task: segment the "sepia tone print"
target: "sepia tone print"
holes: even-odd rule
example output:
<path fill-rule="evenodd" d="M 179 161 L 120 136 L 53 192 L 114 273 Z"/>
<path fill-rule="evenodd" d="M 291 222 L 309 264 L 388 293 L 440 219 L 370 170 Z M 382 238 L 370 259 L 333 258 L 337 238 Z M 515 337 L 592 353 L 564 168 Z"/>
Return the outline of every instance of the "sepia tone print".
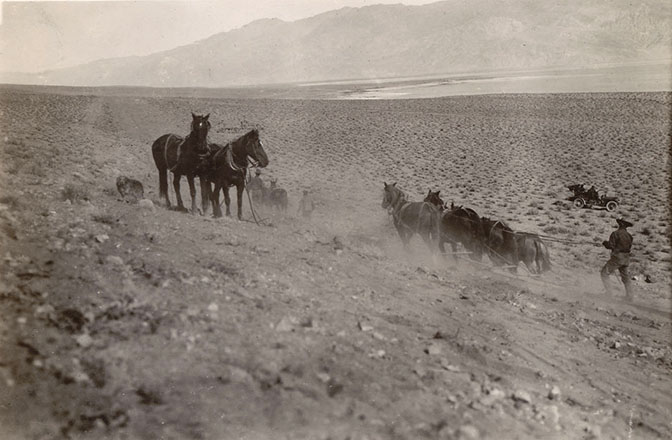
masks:
<path fill-rule="evenodd" d="M 0 439 L 369 439 L 662 439 L 672 437 L 670 194 L 672 5 L 662 1 L 541 2 L 521 0 L 371 2 L 363 0 L 224 2 L 2 2 L 0 102 Z"/>

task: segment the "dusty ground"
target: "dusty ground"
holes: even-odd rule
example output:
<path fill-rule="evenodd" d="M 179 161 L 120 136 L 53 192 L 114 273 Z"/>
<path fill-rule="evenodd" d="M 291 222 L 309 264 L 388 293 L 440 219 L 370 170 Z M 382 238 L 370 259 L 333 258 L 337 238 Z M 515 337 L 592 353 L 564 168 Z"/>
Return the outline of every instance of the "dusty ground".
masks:
<path fill-rule="evenodd" d="M 230 439 L 601 438 L 670 438 L 672 432 L 669 205 L 670 94 L 516 95 L 377 102 L 66 96 L 5 89 L 1 92 L 0 301 L 0 430 L 3 439 Z M 149 144 L 167 131 L 186 134 L 190 111 L 211 113 L 212 141 L 225 141 L 259 126 L 272 164 L 263 174 L 289 190 L 291 209 L 287 216 L 264 212 L 271 226 L 166 211 L 160 204 Z M 415 200 L 434 187 L 448 200 L 471 206 L 481 214 L 505 219 L 516 229 L 543 233 L 582 244 L 549 243 L 555 269 L 541 278 L 532 278 L 521 266 L 516 277 L 483 264 L 433 260 L 417 239 L 410 254 L 404 254 L 386 213 L 380 208 L 383 181 L 395 181 Z M 619 215 L 634 221 L 637 297 L 633 304 L 603 295 L 598 272 L 608 252 L 595 245 L 608 237 Z M 593 183 L 624 199 L 618 213 L 576 209 L 564 201 L 566 184 Z M 155 207 L 144 208 L 120 201 L 113 182 L 120 173 L 141 180 Z M 310 186 L 321 203 L 311 222 L 293 217 L 298 195 Z"/>

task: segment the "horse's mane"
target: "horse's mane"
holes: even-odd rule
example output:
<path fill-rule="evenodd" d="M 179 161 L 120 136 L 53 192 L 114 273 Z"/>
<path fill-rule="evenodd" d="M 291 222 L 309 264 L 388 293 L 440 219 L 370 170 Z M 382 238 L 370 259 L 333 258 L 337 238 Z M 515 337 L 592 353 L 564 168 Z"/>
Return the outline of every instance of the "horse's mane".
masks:
<path fill-rule="evenodd" d="M 388 185 L 388 188 L 393 188 L 391 189 L 396 190 L 397 193 L 399 193 L 402 200 L 406 201 L 408 200 L 408 196 L 407 195 L 404 191 L 397 187 L 393 185 Z"/>
<path fill-rule="evenodd" d="M 241 144 L 245 144 L 251 140 L 258 139 L 259 135 L 259 131 L 257 129 L 253 129 L 241 136 L 235 139 L 234 139 L 227 143 L 227 146 L 233 147 Z"/>

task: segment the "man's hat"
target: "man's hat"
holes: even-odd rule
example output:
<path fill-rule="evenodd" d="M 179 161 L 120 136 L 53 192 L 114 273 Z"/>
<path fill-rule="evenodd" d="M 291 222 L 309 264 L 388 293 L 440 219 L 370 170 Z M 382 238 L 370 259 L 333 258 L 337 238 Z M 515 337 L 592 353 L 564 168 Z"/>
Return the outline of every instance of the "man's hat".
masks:
<path fill-rule="evenodd" d="M 261 174 L 261 171 L 258 167 L 255 171 L 256 176 L 257 175 Z"/>
<path fill-rule="evenodd" d="M 621 218 L 620 218 L 616 220 L 616 221 L 618 225 L 625 228 L 632 227 L 633 225 L 632 223 L 628 221 Z"/>

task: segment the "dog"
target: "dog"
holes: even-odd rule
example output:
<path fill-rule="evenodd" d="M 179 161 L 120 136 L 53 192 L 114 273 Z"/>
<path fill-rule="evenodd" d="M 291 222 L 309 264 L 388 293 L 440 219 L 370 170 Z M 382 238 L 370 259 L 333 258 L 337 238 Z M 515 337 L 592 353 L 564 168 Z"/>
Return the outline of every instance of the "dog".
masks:
<path fill-rule="evenodd" d="M 116 185 L 119 192 L 123 199 L 131 203 L 135 203 L 144 198 L 144 191 L 142 183 L 137 180 L 129 178 L 125 176 L 119 176 L 116 181 Z"/>

